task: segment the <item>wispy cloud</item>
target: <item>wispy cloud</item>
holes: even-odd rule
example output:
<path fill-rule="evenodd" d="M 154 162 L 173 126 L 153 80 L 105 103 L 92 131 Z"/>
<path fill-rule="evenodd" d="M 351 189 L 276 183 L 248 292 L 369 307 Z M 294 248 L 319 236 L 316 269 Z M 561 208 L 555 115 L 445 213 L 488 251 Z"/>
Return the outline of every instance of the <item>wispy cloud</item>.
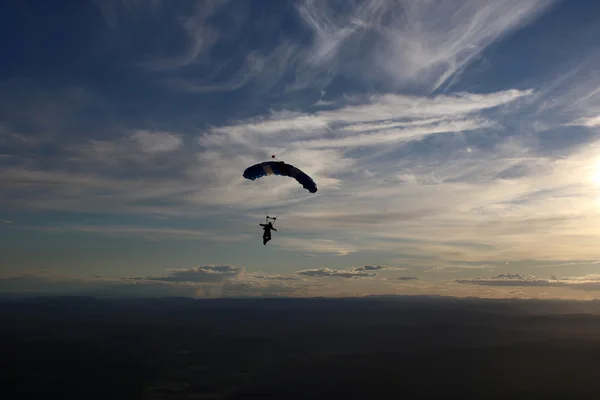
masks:
<path fill-rule="evenodd" d="M 177 69 L 189 66 L 197 61 L 202 54 L 210 50 L 218 39 L 220 33 L 214 26 L 210 24 L 209 19 L 223 6 L 227 4 L 230 0 L 211 0 L 200 3 L 196 3 L 194 8 L 184 16 L 178 18 L 178 24 L 185 38 L 184 42 L 185 46 L 178 55 L 170 56 L 157 57 L 141 64 L 145 67 L 156 71 Z"/>
<path fill-rule="evenodd" d="M 414 140 L 435 133 L 464 131 L 485 127 L 489 122 L 482 118 L 468 117 L 480 111 L 497 107 L 516 101 L 531 94 L 531 90 L 511 90 L 488 94 L 478 94 L 462 93 L 454 95 L 442 95 L 431 98 L 425 97 L 398 95 L 373 96 L 366 98 L 358 98 L 352 103 L 330 110 L 323 110 L 312 113 L 278 112 L 269 117 L 241 122 L 235 125 L 217 127 L 211 130 L 209 134 L 200 138 L 200 144 L 212 147 L 231 145 L 238 147 L 261 146 L 276 139 L 278 143 L 285 141 L 299 141 L 300 146 L 325 147 L 332 141 L 317 138 L 325 135 L 335 135 L 339 141 L 337 147 L 353 144 L 344 141 L 361 143 L 361 138 L 369 144 L 376 144 L 380 141 L 383 146 L 388 144 L 386 140 L 402 143 L 407 140 Z M 318 137 L 313 141 L 305 141 L 311 137 Z"/>
<path fill-rule="evenodd" d="M 133 161 L 149 163 L 154 160 L 154 156 L 179 150 L 182 145 L 182 140 L 181 135 L 168 132 L 153 132 L 145 130 L 137 130 L 124 137 L 113 140 L 91 140 L 84 144 L 75 145 L 70 148 L 75 157 L 79 157 L 79 161 L 86 162 L 96 161 L 107 165 Z"/>
<path fill-rule="evenodd" d="M 251 85 L 255 94 L 268 93 L 277 85 L 297 58 L 298 46 L 285 42 L 272 51 L 265 54 L 258 50 L 252 51 L 243 59 L 241 67 L 232 74 L 220 77 L 220 68 L 214 73 L 202 78 L 192 78 L 174 77 L 165 79 L 164 84 L 173 90 L 194 93 L 204 93 L 237 91 Z"/>
<path fill-rule="evenodd" d="M 547 268 L 564 267 L 585 266 L 589 266 L 596 265 L 600 264 L 600 260 L 574 260 L 569 262 L 559 262 L 545 263 L 538 265 L 532 266 L 535 268 Z"/>
<path fill-rule="evenodd" d="M 311 64 L 339 70 L 351 70 L 355 76 L 374 82 L 385 82 L 400 87 L 420 87 L 433 91 L 449 81 L 493 42 L 528 22 L 543 12 L 553 2 L 547 1 L 523 1 L 516 6 L 495 2 L 464 2 L 459 5 L 453 2 L 425 1 L 416 2 L 406 1 L 387 1 L 373 0 L 340 9 L 335 2 L 306 0 L 299 7 L 300 14 L 314 33 L 312 46 L 308 59 Z M 357 61 L 357 57 L 363 58 L 364 62 Z"/>
<path fill-rule="evenodd" d="M 379 266 L 374 266 L 366 265 L 368 266 L 357 267 L 353 267 L 345 269 L 335 269 L 325 268 L 311 269 L 299 271 L 298 270 L 297 274 L 302 276 L 317 277 L 331 277 L 352 278 L 352 279 L 364 277 L 372 277 L 376 275 L 376 271 L 385 270 L 387 267 Z"/>
<path fill-rule="evenodd" d="M 509 7 L 501 3 L 481 2 L 451 3 L 435 1 L 418 2 L 385 0 L 371 0 L 341 4 L 335 1 L 304 0 L 282 9 L 296 14 L 304 26 L 292 28 L 293 35 L 279 37 L 275 27 L 285 23 L 269 15 L 249 12 L 247 3 L 212 0 L 192 7 L 157 1 L 150 6 L 130 5 L 124 1 L 119 7 L 99 3 L 99 8 L 108 26 L 114 29 L 125 21 L 140 24 L 132 10 L 154 16 L 143 21 L 154 21 L 161 13 L 171 17 L 162 19 L 163 24 L 150 23 L 149 37 L 154 38 L 155 53 L 140 64 L 151 71 L 170 74 L 165 80 L 170 87 L 196 93 L 239 90 L 252 84 L 255 96 L 274 90 L 323 89 L 338 76 L 349 76 L 363 84 L 385 85 L 394 88 L 416 88 L 430 92 L 455 81 L 463 69 L 476 59 L 491 44 L 530 22 L 545 11 L 554 2 L 549 0 L 528 0 Z M 241 34 L 240 27 L 262 27 L 260 32 L 269 38 L 267 46 L 244 39 L 232 42 L 232 36 Z M 177 34 L 182 45 L 168 46 L 155 32 Z M 227 57 L 212 49 L 229 48 Z M 202 73 L 171 74 L 183 69 Z M 256 25 L 243 24 L 250 18 Z M 226 28 L 218 23 L 227 20 Z M 278 84 L 286 78 L 284 86 Z"/>
<path fill-rule="evenodd" d="M 122 22 L 121 17 L 134 17 L 140 13 L 157 11 L 163 2 L 163 0 L 146 0 L 142 1 L 138 0 L 117 0 L 111 1 L 93 0 L 93 2 L 99 10 L 104 22 L 109 29 L 117 29 Z"/>
<path fill-rule="evenodd" d="M 333 254 L 340 256 L 345 256 L 358 250 L 351 245 L 341 242 L 337 240 L 329 239 L 308 238 L 292 237 L 279 237 L 277 246 L 290 250 L 300 251 L 300 252 Z"/>
<path fill-rule="evenodd" d="M 236 279 L 244 274 L 244 268 L 228 265 L 206 265 L 206 266 L 187 269 L 181 269 L 171 270 L 167 276 L 163 277 L 151 277 L 147 279 L 153 280 L 175 282 L 185 282 L 206 283 L 221 282 L 227 280 Z"/>
<path fill-rule="evenodd" d="M 579 277 L 573 277 L 561 278 L 554 276 L 543 278 L 508 273 L 495 276 L 491 278 L 481 278 L 456 280 L 457 283 L 490 286 L 512 286 L 557 287 L 561 287 L 587 291 L 595 291 L 600 290 L 600 276 L 596 275 L 591 275 Z"/>
<path fill-rule="evenodd" d="M 596 116 L 594 117 L 583 117 L 576 120 L 570 123 L 570 125 L 578 125 L 587 127 L 591 128 L 598 127 L 600 126 L 600 116 Z"/>

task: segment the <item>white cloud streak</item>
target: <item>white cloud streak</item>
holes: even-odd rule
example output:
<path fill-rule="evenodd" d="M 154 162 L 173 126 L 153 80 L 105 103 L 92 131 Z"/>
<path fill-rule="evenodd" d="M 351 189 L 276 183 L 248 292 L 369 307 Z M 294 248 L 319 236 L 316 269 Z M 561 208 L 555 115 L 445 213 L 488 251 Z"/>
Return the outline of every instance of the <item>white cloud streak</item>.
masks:
<path fill-rule="evenodd" d="M 491 278 L 480 278 L 456 280 L 457 283 L 466 284 L 488 286 L 530 287 L 557 287 L 568 288 L 577 290 L 592 291 L 600 291 L 600 276 L 596 275 L 591 275 L 579 277 L 573 277 L 561 278 L 554 276 L 544 278 L 529 276 L 525 276 L 518 274 L 502 274 Z"/>
<path fill-rule="evenodd" d="M 583 126 L 591 128 L 600 127 L 600 116 L 596 116 L 592 117 L 586 117 L 580 118 L 570 123 L 570 125 L 576 125 Z"/>
<path fill-rule="evenodd" d="M 448 82 L 494 41 L 525 24 L 543 12 L 553 2 L 549 1 L 522 1 L 517 5 L 500 2 L 464 1 L 398 1 L 372 0 L 346 6 L 342 10 L 333 6 L 334 2 L 306 0 L 299 7 L 299 12 L 313 32 L 313 43 L 307 59 L 310 64 L 331 68 L 343 69 L 344 63 L 360 71 L 360 77 L 376 81 L 382 79 L 401 87 L 419 86 L 431 91 Z M 357 57 L 370 62 L 360 62 Z"/>

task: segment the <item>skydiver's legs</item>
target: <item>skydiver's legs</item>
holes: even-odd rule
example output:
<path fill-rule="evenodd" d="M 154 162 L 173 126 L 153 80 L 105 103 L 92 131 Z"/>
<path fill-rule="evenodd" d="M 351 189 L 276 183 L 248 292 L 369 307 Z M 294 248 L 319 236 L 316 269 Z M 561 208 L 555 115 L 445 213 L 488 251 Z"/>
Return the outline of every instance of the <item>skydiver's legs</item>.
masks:
<path fill-rule="evenodd" d="M 266 244 L 270 239 L 271 241 L 271 237 L 270 233 L 265 232 L 263 235 L 263 244 L 266 245 Z"/>

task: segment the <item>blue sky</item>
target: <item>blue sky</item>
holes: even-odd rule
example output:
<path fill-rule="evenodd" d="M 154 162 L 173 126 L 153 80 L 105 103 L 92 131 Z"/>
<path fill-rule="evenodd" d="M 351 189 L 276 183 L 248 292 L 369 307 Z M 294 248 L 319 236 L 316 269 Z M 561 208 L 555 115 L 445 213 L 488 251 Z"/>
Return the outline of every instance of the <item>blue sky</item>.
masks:
<path fill-rule="evenodd" d="M 336 296 L 378 294 L 437 294 L 480 297 L 595 298 L 600 290 L 600 49 L 600 3 L 593 1 L 281 1 L 137 1 L 13 1 L 0 4 L 0 25 L 3 55 L 0 71 L 0 292 L 135 296 Z M 269 176 L 253 183 L 241 177 L 245 167 L 269 159 L 272 154 L 312 175 L 320 190 L 313 195 L 291 179 Z M 266 213 L 279 215 L 272 241 L 263 247 L 259 225 Z"/>

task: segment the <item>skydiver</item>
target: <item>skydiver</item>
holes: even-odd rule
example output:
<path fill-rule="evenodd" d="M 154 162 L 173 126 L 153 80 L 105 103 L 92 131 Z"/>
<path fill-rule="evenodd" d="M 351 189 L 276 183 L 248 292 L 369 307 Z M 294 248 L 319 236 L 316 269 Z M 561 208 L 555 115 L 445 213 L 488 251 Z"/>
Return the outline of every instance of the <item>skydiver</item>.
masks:
<path fill-rule="evenodd" d="M 264 231 L 263 236 L 263 243 L 265 246 L 270 239 L 271 241 L 271 230 L 277 231 L 277 229 L 273 227 L 273 225 L 271 221 L 269 221 L 265 224 L 260 224 L 258 225 L 262 226 Z"/>

